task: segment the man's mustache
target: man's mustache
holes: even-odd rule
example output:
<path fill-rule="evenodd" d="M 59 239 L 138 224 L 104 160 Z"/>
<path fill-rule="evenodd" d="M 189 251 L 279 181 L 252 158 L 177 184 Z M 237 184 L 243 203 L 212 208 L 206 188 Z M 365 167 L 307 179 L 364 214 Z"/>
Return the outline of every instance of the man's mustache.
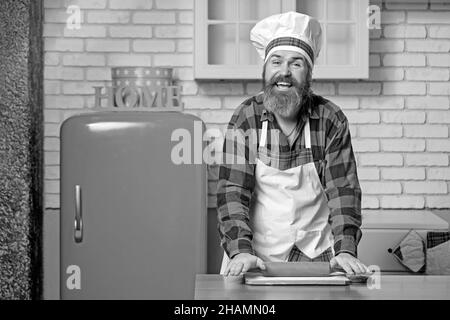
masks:
<path fill-rule="evenodd" d="M 290 76 L 280 76 L 282 75 L 276 76 L 276 75 L 272 77 L 269 82 L 269 85 L 273 86 L 277 84 L 276 83 L 280 82 L 284 82 L 290 84 L 295 87 L 299 88 L 300 87 L 300 83 L 294 78 Z"/>

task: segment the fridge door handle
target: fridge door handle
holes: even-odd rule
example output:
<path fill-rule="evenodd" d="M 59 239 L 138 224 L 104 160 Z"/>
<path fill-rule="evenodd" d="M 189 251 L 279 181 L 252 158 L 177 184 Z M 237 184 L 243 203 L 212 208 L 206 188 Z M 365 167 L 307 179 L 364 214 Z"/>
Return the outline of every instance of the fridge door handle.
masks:
<path fill-rule="evenodd" d="M 83 238 L 83 231 L 82 210 L 82 206 L 81 189 L 80 185 L 76 185 L 75 188 L 75 217 L 74 228 L 75 226 L 74 233 L 74 239 L 76 243 L 78 243 L 82 242 Z"/>

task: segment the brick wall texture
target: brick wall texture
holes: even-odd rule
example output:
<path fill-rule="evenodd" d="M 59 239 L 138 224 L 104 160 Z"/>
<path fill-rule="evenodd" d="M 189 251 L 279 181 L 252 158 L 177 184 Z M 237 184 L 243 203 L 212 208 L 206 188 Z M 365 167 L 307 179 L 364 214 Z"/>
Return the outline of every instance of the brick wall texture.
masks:
<path fill-rule="evenodd" d="M 381 6 L 381 29 L 370 30 L 370 77 L 365 80 L 326 80 L 314 81 L 313 88 L 315 92 L 332 100 L 343 109 L 349 120 L 359 169 L 359 176 L 363 192 L 363 209 L 450 208 L 450 169 L 449 165 L 450 145 L 449 133 L 450 121 L 450 1 L 440 0 L 370 1 Z M 59 128 L 62 121 L 73 114 L 89 112 L 94 103 L 92 86 L 109 84 L 112 66 L 173 66 L 175 82 L 183 87 L 182 98 L 186 112 L 197 115 L 211 128 L 224 129 L 234 110 L 245 98 L 259 91 L 261 87 L 260 81 L 196 81 L 193 76 L 194 35 L 194 0 L 45 0 L 45 47 L 45 208 L 59 208 Z M 69 5 L 78 5 L 81 9 L 81 30 L 66 29 L 66 21 L 70 14 L 66 12 Z M 217 175 L 217 167 L 211 166 L 209 170 L 209 184 L 208 189 L 210 206 L 214 206 Z"/>

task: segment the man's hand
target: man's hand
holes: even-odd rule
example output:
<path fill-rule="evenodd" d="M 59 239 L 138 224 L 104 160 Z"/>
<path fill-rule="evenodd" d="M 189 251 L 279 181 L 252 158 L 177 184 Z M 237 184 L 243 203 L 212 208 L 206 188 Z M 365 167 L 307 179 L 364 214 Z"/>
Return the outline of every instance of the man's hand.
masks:
<path fill-rule="evenodd" d="M 343 252 L 332 258 L 330 262 L 331 268 L 333 268 L 337 266 L 339 266 L 344 269 L 347 274 L 360 274 L 370 272 L 370 270 L 356 258 L 351 255 L 351 254 Z"/>
<path fill-rule="evenodd" d="M 262 260 L 256 256 L 246 253 L 241 253 L 234 256 L 233 258 L 228 264 L 224 273 L 225 276 L 238 276 L 241 272 L 244 273 L 250 269 L 256 267 L 262 269 L 260 270 L 265 270 L 265 266 Z"/>

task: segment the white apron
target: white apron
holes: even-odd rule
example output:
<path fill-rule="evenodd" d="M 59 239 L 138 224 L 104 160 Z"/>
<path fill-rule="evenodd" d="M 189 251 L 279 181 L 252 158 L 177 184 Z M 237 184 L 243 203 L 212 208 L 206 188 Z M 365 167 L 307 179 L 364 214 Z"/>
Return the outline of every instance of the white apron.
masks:
<path fill-rule="evenodd" d="M 289 254 L 294 245 L 311 259 L 315 258 L 329 248 L 333 248 L 333 238 L 328 220 L 330 213 L 327 203 L 327 199 L 314 164 L 311 148 L 309 117 L 306 117 L 306 122 L 304 128 L 305 143 L 306 149 L 291 151 L 286 154 L 272 156 L 266 147 L 266 142 L 268 126 L 267 119 L 263 123 L 262 130 L 255 171 L 255 189 L 253 205 L 250 211 L 250 221 L 253 234 L 253 247 L 258 257 L 265 261 L 283 262 L 288 260 Z M 270 166 L 271 162 L 278 163 L 280 157 L 289 157 L 298 165 L 286 170 L 280 170 Z M 228 257 L 225 252 L 222 262 L 220 274 L 223 274 L 229 261 Z"/>

